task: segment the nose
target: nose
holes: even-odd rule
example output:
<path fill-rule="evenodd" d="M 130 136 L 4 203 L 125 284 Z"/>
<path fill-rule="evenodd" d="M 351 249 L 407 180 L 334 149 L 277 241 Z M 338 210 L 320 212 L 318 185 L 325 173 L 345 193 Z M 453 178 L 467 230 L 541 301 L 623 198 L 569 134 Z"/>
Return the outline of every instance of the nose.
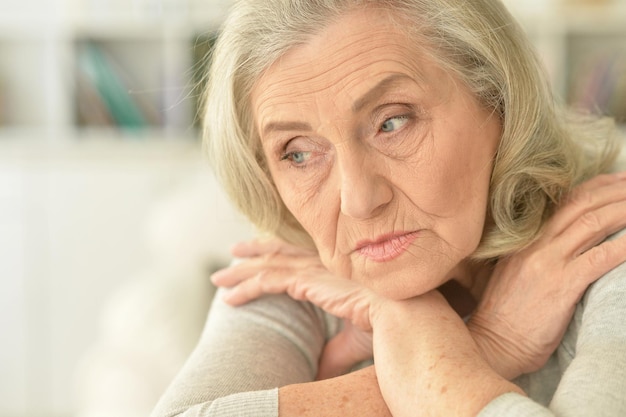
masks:
<path fill-rule="evenodd" d="M 384 164 L 380 164 L 375 158 L 369 158 L 365 155 L 350 154 L 342 158 L 339 165 L 341 182 L 341 212 L 345 215 L 356 219 L 365 220 L 376 216 L 393 198 L 393 191 L 386 175 Z"/>

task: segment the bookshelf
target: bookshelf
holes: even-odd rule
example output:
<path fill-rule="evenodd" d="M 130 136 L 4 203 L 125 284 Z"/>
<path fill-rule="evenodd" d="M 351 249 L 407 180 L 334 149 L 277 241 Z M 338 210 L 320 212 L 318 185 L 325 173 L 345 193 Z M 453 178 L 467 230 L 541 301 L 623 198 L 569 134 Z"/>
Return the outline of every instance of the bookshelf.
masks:
<path fill-rule="evenodd" d="M 196 0 L 141 0 L 130 2 L 119 0 L 30 0 L 23 2 L 4 0 L 0 7 L 0 100 L 0 141 L 31 136 L 47 141 L 72 141 L 95 137 L 133 138 L 193 139 L 197 137 L 196 106 L 198 50 L 217 28 L 229 5 L 229 0 L 200 1 Z M 532 37 L 545 61 L 557 94 L 570 103 L 595 108 L 625 121 L 626 74 L 626 4 L 625 0 L 540 2 L 518 2 L 507 0 L 508 4 Z M 89 68 L 106 68 L 100 78 L 108 76 L 109 82 L 100 87 L 87 75 Z M 118 91 L 116 104 L 106 103 L 105 97 L 112 91 Z M 29 8 L 40 10 L 38 14 L 29 13 Z M 595 79 L 604 74 L 603 84 Z"/>
<path fill-rule="evenodd" d="M 509 6 L 530 36 L 537 48 L 552 82 L 557 97 L 573 107 L 614 117 L 622 126 L 626 123 L 626 63 L 626 0 L 562 0 L 558 2 L 530 2 L 524 6 L 512 0 L 508 0 Z"/>
<path fill-rule="evenodd" d="M 209 40 L 225 14 L 228 2 L 215 0 L 0 0 L 0 275 L 0 329 L 6 342 L 0 352 L 0 416 L 76 416 L 75 370 L 96 337 L 102 308 L 108 298 L 145 266 L 155 264 L 154 248 L 146 229 L 149 218 L 173 194 L 193 183 L 202 184 L 207 196 L 207 230 L 225 238 L 210 242 L 213 253 L 225 255 L 230 244 L 250 236 L 242 219 L 234 217 L 233 211 L 202 159 L 195 120 L 197 68 Z M 85 76 L 81 71 L 90 50 L 99 51 L 123 82 L 126 99 L 138 104 L 145 123 L 127 126 L 81 115 L 85 107 L 97 107 L 79 87 Z"/>
<path fill-rule="evenodd" d="M 44 11 L 30 14 L 26 7 L 13 0 L 0 0 L 0 138 L 0 142 L 30 138 L 37 142 L 72 142 L 94 138 L 129 139 L 136 138 L 181 140 L 197 140 L 197 84 L 202 55 L 226 12 L 229 2 L 217 0 L 202 2 L 191 0 L 172 1 L 158 0 L 127 1 L 104 0 L 29 0 L 32 6 Z"/>

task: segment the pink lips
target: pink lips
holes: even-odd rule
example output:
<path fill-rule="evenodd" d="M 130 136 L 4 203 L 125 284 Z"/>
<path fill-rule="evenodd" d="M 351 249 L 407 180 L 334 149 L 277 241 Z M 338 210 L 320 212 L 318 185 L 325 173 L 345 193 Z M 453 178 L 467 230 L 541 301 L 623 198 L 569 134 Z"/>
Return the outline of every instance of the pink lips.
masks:
<path fill-rule="evenodd" d="M 393 234 L 384 236 L 374 241 L 362 241 L 357 244 L 355 251 L 375 262 L 386 262 L 396 258 L 403 254 L 418 236 L 418 232 L 408 232 L 410 233 Z"/>

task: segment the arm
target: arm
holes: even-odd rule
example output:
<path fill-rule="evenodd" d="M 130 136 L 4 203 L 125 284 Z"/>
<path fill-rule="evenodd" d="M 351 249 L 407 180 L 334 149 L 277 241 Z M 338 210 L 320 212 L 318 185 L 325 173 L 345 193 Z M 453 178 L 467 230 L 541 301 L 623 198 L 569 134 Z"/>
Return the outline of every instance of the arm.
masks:
<path fill-rule="evenodd" d="M 275 417 L 279 414 L 285 417 L 293 416 L 382 417 L 390 415 L 380 393 L 373 366 L 336 378 L 312 382 L 317 372 L 317 361 L 327 337 L 337 331 L 340 322 L 308 304 L 296 301 L 286 296 L 267 296 L 241 307 L 234 308 L 222 302 L 223 290 L 217 293 L 200 340 L 196 348 L 153 412 L 151 417 L 180 416 L 233 416 Z"/>
<path fill-rule="evenodd" d="M 381 392 L 394 417 L 437 416 L 472 417 L 477 415 L 484 406 L 501 395 L 511 392 L 524 395 L 522 390 L 496 373 L 483 358 L 463 321 L 447 303 L 442 295 L 434 291 L 422 296 L 399 302 L 385 303 L 380 310 L 374 306 L 371 314 L 374 331 L 374 353 Z"/>
<path fill-rule="evenodd" d="M 501 378 L 483 358 L 466 328 L 438 296 L 430 294 L 400 303 L 387 304 L 384 311 L 373 313 L 374 349 L 381 392 L 394 416 L 415 416 L 419 406 L 437 415 L 494 417 L 499 416 L 532 417 L 619 416 L 626 415 L 626 310 L 626 263 L 622 263 L 589 287 L 559 349 L 559 361 L 564 373 L 548 408 L 544 407 Z M 540 372 L 529 377 L 547 389 L 550 383 L 546 378 L 560 378 L 558 374 L 548 375 Z M 615 236 L 607 243 L 619 241 L 620 236 Z M 419 336 L 411 330 L 419 327 Z M 626 237 L 626 230 L 619 235 Z"/>
<path fill-rule="evenodd" d="M 153 412 L 153 416 L 191 415 L 198 416 L 242 415 L 269 416 L 276 415 L 278 404 L 276 387 L 313 380 L 317 371 L 317 361 L 327 336 L 335 332 L 338 323 L 308 303 L 301 303 L 282 295 L 265 297 L 240 308 L 234 308 L 221 301 L 222 291 L 218 291 L 200 340 L 196 348 Z"/>
<path fill-rule="evenodd" d="M 623 173 L 618 175 L 605 175 L 599 176 L 577 187 L 546 225 L 539 238 L 526 248 L 508 257 L 499 260 L 477 308 L 468 322 L 468 326 L 484 356 L 497 371 L 508 379 L 533 372 L 543 367 L 560 342 L 574 313 L 576 306 L 589 286 L 601 276 L 626 261 L 626 236 L 605 238 L 626 227 L 626 178 Z"/>
<path fill-rule="evenodd" d="M 619 416 L 626 415 L 626 327 L 624 319 L 626 315 L 626 264 L 622 264 L 592 285 L 577 309 L 576 318 L 565 336 L 576 339 L 573 351 L 562 351 L 562 356 L 571 359 L 559 383 L 551 402 L 547 408 L 541 406 L 524 397 L 512 394 L 508 394 L 498 397 L 481 412 L 480 417 L 513 416 L 519 417 L 528 416 L 544 417 L 561 416 L 567 417 L 580 416 Z"/>
<path fill-rule="evenodd" d="M 381 394 L 374 366 L 370 367 L 338 377 L 309 383 L 290 385 L 279 389 L 280 417 L 318 417 L 322 416 L 331 417 L 392 417 Z"/>
<path fill-rule="evenodd" d="M 555 236 L 549 236 L 547 240 L 548 246 L 558 248 L 556 252 L 547 257 L 546 265 L 545 247 L 540 245 L 530 249 L 521 257 L 523 265 L 530 265 L 529 272 L 521 281 L 515 267 L 499 277 L 509 284 L 504 285 L 504 294 L 510 295 L 500 298 L 516 301 L 511 305 L 492 304 L 490 308 L 497 313 L 494 317 L 507 319 L 505 323 L 517 324 L 515 317 L 526 322 L 523 327 L 530 324 L 531 330 L 536 330 L 532 335 L 525 332 L 524 336 L 538 337 L 540 349 L 547 350 L 555 338 L 551 330 L 543 331 L 546 324 L 532 317 L 541 319 L 548 317 L 553 321 L 555 309 L 559 311 L 559 321 L 567 325 L 570 310 L 589 283 L 594 280 L 605 271 L 611 269 L 617 259 L 623 259 L 626 239 L 622 238 L 614 245 L 603 244 L 592 249 L 593 245 L 607 235 L 607 231 L 624 222 L 623 215 L 620 220 L 610 216 L 599 215 L 609 211 L 613 213 L 623 213 L 621 193 L 625 190 L 620 182 L 624 178 L 605 176 L 587 183 L 586 188 L 601 196 L 600 200 L 592 198 L 579 198 L 577 204 L 570 203 L 560 211 L 567 214 L 556 217 L 552 225 L 556 232 Z M 330 279 L 325 283 L 315 279 L 309 268 L 303 268 L 300 263 L 294 270 L 289 270 L 290 261 L 287 257 L 276 256 L 262 260 L 259 274 L 259 264 L 248 270 L 231 270 L 222 275 L 216 280 L 219 285 L 235 286 L 236 290 L 231 293 L 230 301 L 236 304 L 242 303 L 263 293 L 282 292 L 287 291 L 293 298 L 308 299 L 342 317 L 354 319 L 351 314 L 362 308 L 362 304 L 356 302 L 354 311 L 346 311 L 345 288 L 338 291 L 336 300 L 328 297 L 329 288 L 324 285 L 342 285 L 339 278 Z M 472 346 L 466 334 L 459 330 L 458 334 L 469 342 L 462 344 L 470 347 L 467 357 L 471 359 L 469 363 L 477 364 L 476 373 L 479 378 L 478 384 L 470 378 L 465 380 L 471 382 L 469 387 L 473 389 L 484 386 L 481 382 L 487 382 L 489 386 L 481 400 L 472 406 L 476 409 L 493 397 L 498 396 L 491 404 L 496 403 L 502 398 L 515 397 L 515 394 L 498 395 L 502 392 L 515 391 L 513 387 L 485 366 L 485 359 L 493 367 L 492 357 L 477 358 L 476 353 L 476 345 Z M 379 381 L 381 386 L 392 387 L 392 393 L 386 396 L 393 400 L 397 392 L 393 391 L 394 387 L 403 386 L 412 387 L 418 381 L 414 380 L 399 384 L 392 373 L 389 383 L 385 383 L 386 376 Z M 407 368 L 393 361 L 403 357 L 402 353 L 398 355 L 390 354 L 387 359 L 392 362 L 390 366 L 377 367 L 382 371 L 396 368 L 401 372 Z M 554 285 L 549 285 L 543 293 L 541 287 L 553 279 L 560 285 L 573 286 L 570 291 L 553 293 Z M 571 248 L 572 244 L 564 245 L 550 242 L 558 236 L 561 241 L 570 242 L 572 235 L 576 235 L 582 240 L 580 248 Z M 414 323 L 408 327 L 407 331 L 398 333 L 402 342 L 402 334 L 415 333 L 415 328 L 426 329 L 427 323 Z M 538 288 L 528 304 L 528 297 L 519 297 L 520 289 Z M 572 282 L 564 272 L 568 270 L 579 277 Z M 509 378 L 510 366 L 495 361 L 505 371 Z M 609 189 L 601 192 L 594 191 L 598 185 L 608 185 Z M 561 334 L 559 329 L 554 330 L 548 322 L 548 328 L 556 332 L 557 344 Z M 414 315 L 408 314 L 402 323 L 411 323 Z M 454 361 L 449 363 L 450 375 L 455 375 Z M 455 404 L 466 404 L 461 396 L 453 400 Z M 570 254 L 562 250 L 566 246 L 575 251 L 572 258 Z M 514 373 L 521 369 L 519 363 L 513 363 Z M 498 353 L 497 349 L 491 351 L 483 349 L 482 354 Z M 388 316 L 390 320 L 403 316 L 399 313 Z M 545 346 L 542 340 L 545 335 L 551 340 Z M 274 262 L 278 269 L 269 274 Z M 455 378 L 450 379 L 450 387 L 454 388 Z M 385 337 L 379 353 L 385 350 Z M 504 346 L 508 346 L 511 341 L 504 338 Z M 588 222 L 595 218 L 600 219 L 599 223 Z M 390 353 L 397 347 L 390 343 Z M 414 390 L 408 389 L 404 395 L 410 395 Z M 498 331 L 512 330 L 501 326 Z M 434 336 L 430 340 L 435 342 L 440 336 Z M 548 272 L 542 265 L 552 267 Z M 564 296 L 560 298 L 552 298 L 555 294 Z M 559 303 L 544 301 L 558 299 Z M 435 332 L 443 326 L 435 326 Z M 613 203 L 618 200 L 617 210 Z M 496 331 L 495 336 L 503 336 Z M 574 246 L 579 245 L 575 239 Z M 548 276 L 550 280 L 541 279 Z M 414 344 L 408 342 L 409 348 Z M 558 260 L 555 267 L 554 259 Z M 415 413 L 416 409 L 408 411 Z M 519 335 L 514 331 L 513 336 Z M 500 375 L 506 374 L 499 371 Z"/>

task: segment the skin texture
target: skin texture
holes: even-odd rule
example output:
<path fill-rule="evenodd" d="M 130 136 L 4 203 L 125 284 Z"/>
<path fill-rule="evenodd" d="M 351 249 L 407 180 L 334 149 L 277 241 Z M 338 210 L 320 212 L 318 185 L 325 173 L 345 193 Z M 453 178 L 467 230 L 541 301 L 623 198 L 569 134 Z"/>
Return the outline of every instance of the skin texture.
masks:
<path fill-rule="evenodd" d="M 259 80 L 252 95 L 255 122 L 273 179 L 285 204 L 312 237 L 320 254 L 307 253 L 279 242 L 269 249 L 258 242 L 234 255 L 251 259 L 212 277 L 217 285 L 233 287 L 226 301 L 238 305 L 266 293 L 286 292 L 294 298 L 311 302 L 351 323 L 340 339 L 329 342 L 321 360 L 321 377 L 339 375 L 356 361 L 373 354 L 377 368 L 321 381 L 280 388 L 280 415 L 373 415 L 415 416 L 440 415 L 475 416 L 489 401 L 505 392 L 522 392 L 507 379 L 541 366 L 558 343 L 578 299 L 590 283 L 626 257 L 626 238 L 594 247 L 596 243 L 625 224 L 624 175 L 601 177 L 580 188 L 583 196 L 568 203 L 549 224 L 543 238 L 523 252 L 500 262 L 494 271 L 469 264 L 465 259 L 476 249 L 486 222 L 489 177 L 500 134 L 499 120 L 479 104 L 459 81 L 441 71 L 380 13 L 363 10 L 345 16 L 276 62 Z M 468 327 L 450 304 L 436 289 L 454 278 L 481 301 Z M 529 342 L 519 345 L 520 334 Z"/>
<path fill-rule="evenodd" d="M 256 125 L 271 174 L 284 203 L 314 240 L 323 265 L 335 274 L 350 279 L 374 291 L 346 287 L 325 307 L 332 311 L 350 306 L 347 318 L 363 330 L 373 330 L 373 342 L 380 390 L 389 410 L 394 416 L 413 415 L 417 408 L 425 415 L 475 415 L 487 402 L 501 394 L 520 390 L 490 368 L 459 317 L 440 294 L 429 292 L 454 277 L 472 288 L 474 275 L 463 262 L 477 247 L 485 225 L 490 174 L 501 131 L 500 121 L 478 103 L 465 86 L 436 67 L 395 25 L 372 11 L 365 10 L 346 15 L 303 46 L 293 49 L 266 71 L 253 90 L 252 99 Z M 288 415 L 291 396 L 281 391 L 281 415 Z M 469 384 L 478 382 L 483 390 L 468 397 Z M 456 400 L 464 402 L 462 414 L 456 413 Z M 419 338 L 404 336 L 419 327 Z M 295 298 L 309 298 L 296 293 Z"/>
<path fill-rule="evenodd" d="M 256 124 L 273 179 L 285 204 L 314 240 L 323 264 L 337 275 L 353 279 L 390 298 L 405 299 L 435 288 L 451 278 L 463 279 L 465 274 L 459 264 L 476 249 L 484 228 L 490 174 L 501 128 L 497 117 L 479 105 L 466 87 L 434 65 L 389 19 L 382 18 L 379 12 L 365 10 L 349 14 L 314 37 L 306 44 L 293 49 L 266 71 L 253 90 L 252 101 Z M 365 242 L 378 242 L 382 240 L 388 245 L 376 259 L 358 250 Z M 393 247 L 403 246 L 400 256 Z"/>
<path fill-rule="evenodd" d="M 408 397 L 406 404 L 415 404 L 412 416 L 425 409 L 426 403 L 411 403 L 418 391 L 413 381 L 423 381 L 429 373 L 435 378 L 430 384 L 446 390 L 446 395 L 435 390 L 426 399 L 443 398 L 444 404 L 468 404 L 462 393 L 471 393 L 476 400 L 476 386 L 487 387 L 481 378 L 494 378 L 484 374 L 487 367 L 507 380 L 540 368 L 558 344 L 578 300 L 593 281 L 626 260 L 626 237 L 597 243 L 626 226 L 626 173 L 598 176 L 576 188 L 546 225 L 542 236 L 527 249 L 498 261 L 466 329 L 453 310 L 432 294 L 405 302 L 387 302 L 355 282 L 335 276 L 324 268 L 315 252 L 289 245 L 277 239 L 242 242 L 233 248 L 233 255 L 244 261 L 212 275 L 216 285 L 231 287 L 226 300 L 236 306 L 267 293 L 287 293 L 294 298 L 310 301 L 353 324 L 328 343 L 320 359 L 319 379 L 340 375 L 357 362 L 372 356 L 371 329 L 378 329 L 379 350 L 376 373 L 373 368 L 322 381 L 284 387 L 280 389 L 281 415 L 388 415 L 379 412 L 382 399 L 377 373 L 388 374 L 400 362 L 401 366 L 388 376 L 393 383 L 389 399 Z M 441 375 L 458 375 L 452 381 L 469 381 L 469 385 L 462 388 L 456 396 Z M 431 370 L 423 366 L 431 359 L 446 356 L 452 359 L 461 355 L 459 363 L 450 367 L 453 361 L 438 361 Z M 409 390 L 398 379 L 398 374 L 404 374 Z M 410 366 L 407 358 L 418 358 L 417 364 Z M 480 391 L 487 402 L 489 390 Z M 458 415 L 462 408 L 444 415 Z M 442 345 L 441 340 L 456 340 Z M 380 353 L 386 354 L 386 365 Z M 431 412 L 438 404 L 430 404 Z M 434 356 L 423 355 L 429 350 Z M 446 353 L 450 345 L 456 348 Z M 418 341 L 410 338 L 419 334 Z"/>

